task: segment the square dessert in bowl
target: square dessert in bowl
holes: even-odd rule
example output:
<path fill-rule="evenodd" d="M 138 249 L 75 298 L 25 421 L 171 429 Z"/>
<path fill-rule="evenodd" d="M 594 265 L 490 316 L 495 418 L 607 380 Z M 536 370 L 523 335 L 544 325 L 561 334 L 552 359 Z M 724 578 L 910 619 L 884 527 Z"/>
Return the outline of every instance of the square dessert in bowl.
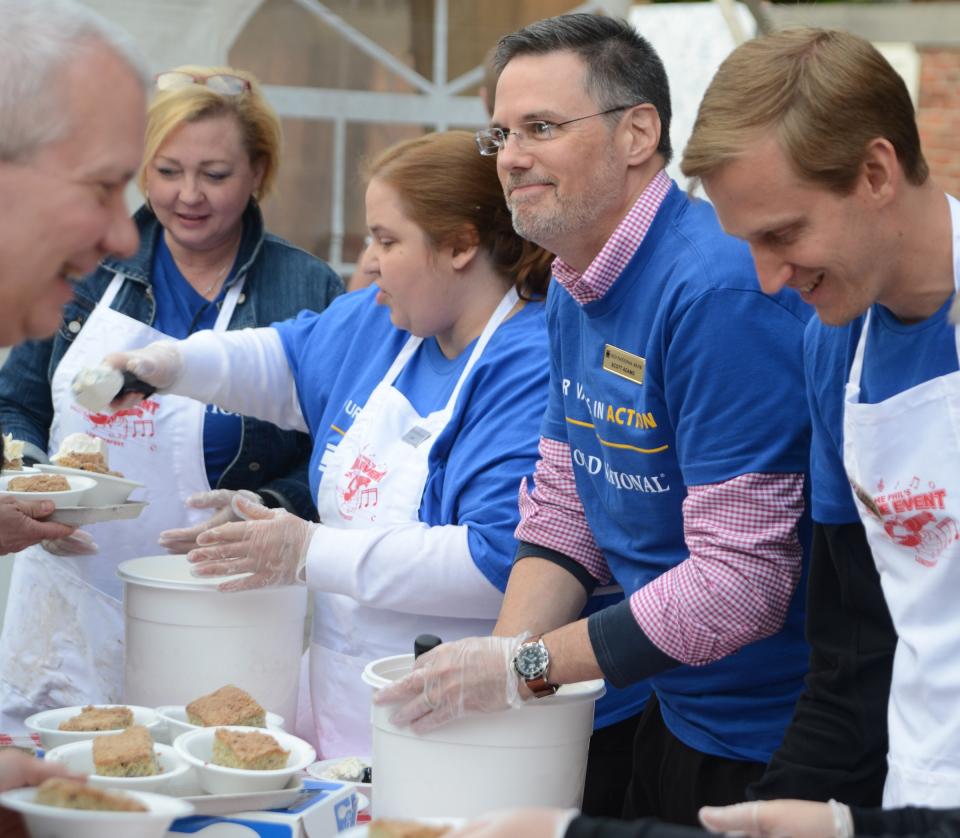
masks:
<path fill-rule="evenodd" d="M 88 506 L 105 506 L 126 503 L 134 489 L 143 487 L 143 483 L 126 479 L 123 474 L 110 470 L 108 460 L 108 446 L 104 440 L 84 433 L 73 433 L 64 438 L 49 464 L 38 463 L 36 467 L 43 473 L 58 474 L 65 476 L 83 476 L 94 480 L 94 487 L 84 499 L 84 504 Z"/>
<path fill-rule="evenodd" d="M 157 737 L 162 727 L 162 722 L 154 709 L 130 705 L 88 705 L 60 708 L 38 712 L 25 719 L 24 723 L 28 730 L 38 733 L 44 748 L 48 750 L 61 745 L 117 734 L 134 725 L 141 725 L 147 728 L 153 738 Z"/>
<path fill-rule="evenodd" d="M 44 473 L 28 474 L 5 473 L 0 478 L 0 496 L 12 497 L 18 500 L 25 501 L 50 500 L 56 507 L 75 506 L 85 502 L 89 492 L 97 485 L 91 477 L 70 475 L 57 475 Z"/>
<path fill-rule="evenodd" d="M 178 799 L 146 792 L 118 792 L 99 789 L 83 783 L 62 778 L 50 778 L 38 787 L 21 788 L 0 793 L 0 806 L 17 811 L 24 817 L 29 834 L 46 838 L 102 838 L 107 835 L 121 835 L 125 838 L 163 838 L 174 819 L 188 816 L 194 811 L 191 803 Z"/>
<path fill-rule="evenodd" d="M 146 729 L 140 726 L 134 726 L 119 734 L 59 746 L 47 752 L 45 759 L 65 764 L 72 772 L 87 774 L 89 784 L 96 787 L 157 792 L 165 792 L 174 780 L 187 774 L 190 767 L 171 746 L 154 743 Z"/>
<path fill-rule="evenodd" d="M 199 697 L 185 706 L 162 706 L 157 708 L 158 714 L 166 724 L 171 743 L 182 733 L 204 727 L 223 726 L 243 726 L 283 730 L 284 718 L 278 715 L 267 711 L 247 692 L 233 685 L 225 685 L 212 693 Z"/>
<path fill-rule="evenodd" d="M 189 764 L 193 765 L 202 788 L 210 794 L 225 794 L 276 790 L 284 787 L 296 773 L 304 769 L 315 760 L 315 751 L 310 744 L 296 737 L 279 730 L 260 730 L 237 726 L 201 728 L 179 735 L 174 744 L 175 749 Z"/>

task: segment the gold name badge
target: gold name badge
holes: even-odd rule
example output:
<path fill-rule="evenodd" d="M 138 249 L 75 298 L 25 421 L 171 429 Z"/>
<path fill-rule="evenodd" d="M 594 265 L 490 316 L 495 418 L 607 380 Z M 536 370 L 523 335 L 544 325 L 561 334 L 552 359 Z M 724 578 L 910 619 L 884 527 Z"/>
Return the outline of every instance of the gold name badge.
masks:
<path fill-rule="evenodd" d="M 645 365 L 645 358 L 608 344 L 604 347 L 603 366 L 604 370 L 639 384 L 643 384 Z"/>

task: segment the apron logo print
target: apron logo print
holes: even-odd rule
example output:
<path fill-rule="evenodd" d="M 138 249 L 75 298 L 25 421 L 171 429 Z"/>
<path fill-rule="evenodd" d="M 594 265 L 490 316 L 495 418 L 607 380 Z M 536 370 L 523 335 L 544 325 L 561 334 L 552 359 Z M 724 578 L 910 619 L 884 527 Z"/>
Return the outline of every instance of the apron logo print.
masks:
<path fill-rule="evenodd" d="M 156 431 L 154 418 L 160 406 L 156 400 L 148 398 L 142 401 L 136 406 L 118 411 L 112 414 L 96 413 L 87 413 L 86 417 L 92 427 L 101 433 L 106 432 L 114 439 L 125 439 L 150 438 L 156 436 Z"/>
<path fill-rule="evenodd" d="M 960 526 L 952 516 L 935 514 L 945 510 L 946 489 L 937 489 L 931 482 L 929 492 L 913 492 L 919 485 L 919 480 L 915 477 L 908 489 L 872 496 L 862 487 L 852 483 L 855 495 L 873 517 L 881 523 L 888 538 L 895 543 L 913 550 L 915 561 L 925 567 L 934 567 L 941 556 L 953 542 L 960 540 Z"/>
<path fill-rule="evenodd" d="M 375 520 L 375 512 L 379 502 L 378 484 L 387 474 L 388 470 L 384 467 L 379 466 L 369 454 L 362 450 L 354 460 L 353 464 L 346 470 L 338 484 L 339 505 L 341 514 L 345 520 L 351 520 L 364 509 L 363 515 L 371 521 Z M 345 482 L 345 488 L 341 488 Z"/>

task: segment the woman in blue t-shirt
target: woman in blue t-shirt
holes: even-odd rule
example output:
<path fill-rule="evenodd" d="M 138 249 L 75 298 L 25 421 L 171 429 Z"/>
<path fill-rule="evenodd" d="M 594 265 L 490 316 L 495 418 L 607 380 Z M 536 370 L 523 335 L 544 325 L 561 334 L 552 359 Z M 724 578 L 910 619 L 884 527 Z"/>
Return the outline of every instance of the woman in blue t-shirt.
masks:
<path fill-rule="evenodd" d="M 367 169 L 366 214 L 372 240 L 362 263 L 376 284 L 338 299 L 324 314 L 307 313 L 272 327 L 227 334 L 200 333 L 181 343 L 163 343 L 108 359 L 161 389 L 271 420 L 283 427 L 309 431 L 314 441 L 309 476 L 321 523 L 236 498 L 233 506 L 242 520 L 203 533 L 189 556 L 200 575 L 251 574 L 221 586 L 228 591 L 305 581 L 314 592 L 309 714 L 301 714 L 300 731 L 318 744 L 324 757 L 370 753 L 369 692 L 359 677 L 369 660 L 410 651 L 415 636 L 426 631 L 450 640 L 492 630 L 513 556 L 519 482 L 533 471 L 547 391 L 548 363 L 543 300 L 548 282 L 550 255 L 515 234 L 492 157 L 478 155 L 471 133 L 456 131 L 429 135 L 397 145 L 377 157 Z"/>
<path fill-rule="evenodd" d="M 92 703 L 116 703 L 122 699 L 123 623 L 118 563 L 149 551 L 148 545 L 163 529 L 194 526 L 224 511 L 211 508 L 210 488 L 255 490 L 264 501 L 309 517 L 314 509 L 306 475 L 310 447 L 307 435 L 187 400 L 163 396 L 144 400 L 118 415 L 83 409 L 74 402 L 71 385 L 78 370 L 94 364 L 106 352 L 140 347 L 163 336 L 182 337 L 199 330 L 226 330 L 266 324 L 309 308 L 321 311 L 343 288 L 338 276 L 322 261 L 266 232 L 257 202 L 270 193 L 280 161 L 280 123 L 251 75 L 228 68 L 188 67 L 160 74 L 148 115 L 141 185 L 148 202 L 133 216 L 140 238 L 139 250 L 123 259 L 110 257 L 76 285 L 75 297 L 65 308 L 61 328 L 51 340 L 24 343 L 15 349 L 0 374 L 0 425 L 24 444 L 25 458 L 45 462 L 67 437 L 81 432 L 97 438 L 108 456 L 108 468 L 145 485 L 134 498 L 149 501 L 138 519 L 98 523 L 65 539 L 34 546 L 16 559 L 0 645 L 0 702 L 4 731 L 17 731 L 25 715 L 47 708 Z M 196 495 L 204 509 L 184 504 Z"/>

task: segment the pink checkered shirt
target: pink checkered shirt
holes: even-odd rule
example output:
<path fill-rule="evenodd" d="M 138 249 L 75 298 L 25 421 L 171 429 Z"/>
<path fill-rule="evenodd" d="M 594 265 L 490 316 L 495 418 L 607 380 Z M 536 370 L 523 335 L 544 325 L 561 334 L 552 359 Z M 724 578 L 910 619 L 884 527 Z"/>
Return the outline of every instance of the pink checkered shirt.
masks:
<path fill-rule="evenodd" d="M 631 612 L 642 630 L 661 651 L 684 663 L 699 665 L 724 657 L 746 644 L 776 632 L 782 625 L 801 570 L 802 552 L 796 527 L 803 510 L 803 474 L 745 474 L 722 483 L 689 487 L 683 506 L 685 539 L 690 557 L 638 590 L 630 598 Z M 569 445 L 556 440 L 541 437 L 532 493 L 524 479 L 519 492 L 520 520 L 515 535 L 520 540 L 563 553 L 581 564 L 602 586 L 611 582 L 611 573 L 591 533 L 576 488 Z M 581 274 L 558 258 L 553 265 L 554 276 L 580 306 L 603 297 L 637 250 L 670 187 L 671 181 L 663 170 L 657 174 L 585 272 Z"/>

